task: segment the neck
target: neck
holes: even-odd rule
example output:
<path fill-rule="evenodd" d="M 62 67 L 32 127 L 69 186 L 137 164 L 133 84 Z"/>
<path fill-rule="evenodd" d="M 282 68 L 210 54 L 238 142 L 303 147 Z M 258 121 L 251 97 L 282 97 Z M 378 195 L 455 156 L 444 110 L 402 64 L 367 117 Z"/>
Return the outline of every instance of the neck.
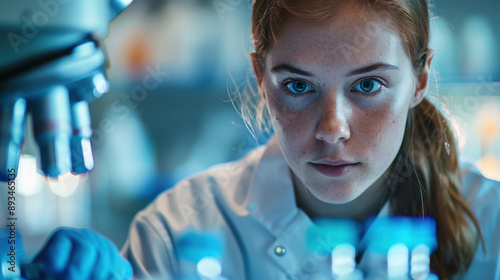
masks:
<path fill-rule="evenodd" d="M 385 174 L 382 176 L 375 182 L 357 198 L 349 202 L 341 204 L 331 204 L 318 199 L 312 193 L 308 192 L 306 188 L 298 178 L 292 173 L 297 205 L 297 207 L 301 209 L 312 219 L 319 217 L 333 217 L 354 219 L 360 221 L 364 221 L 367 217 L 378 214 L 386 201 L 388 193 L 384 185 L 385 179 Z"/>

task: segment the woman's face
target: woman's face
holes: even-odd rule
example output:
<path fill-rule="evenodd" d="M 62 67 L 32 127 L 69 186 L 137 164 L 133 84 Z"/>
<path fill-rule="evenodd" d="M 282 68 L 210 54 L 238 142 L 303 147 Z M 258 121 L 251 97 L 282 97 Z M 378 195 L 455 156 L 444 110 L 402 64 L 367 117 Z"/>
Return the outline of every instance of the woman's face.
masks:
<path fill-rule="evenodd" d="M 259 84 L 269 109 L 279 146 L 294 175 L 296 183 L 304 187 L 317 198 L 327 203 L 340 204 L 352 201 L 381 179 L 395 158 L 401 145 L 409 108 L 418 104 L 425 93 L 419 86 L 410 60 L 397 33 L 382 16 L 366 13 L 361 18 L 360 9 L 348 6 L 340 10 L 330 18 L 320 23 L 308 22 L 289 17 L 278 34 L 277 43 L 267 53 L 261 75 L 257 73 Z"/>

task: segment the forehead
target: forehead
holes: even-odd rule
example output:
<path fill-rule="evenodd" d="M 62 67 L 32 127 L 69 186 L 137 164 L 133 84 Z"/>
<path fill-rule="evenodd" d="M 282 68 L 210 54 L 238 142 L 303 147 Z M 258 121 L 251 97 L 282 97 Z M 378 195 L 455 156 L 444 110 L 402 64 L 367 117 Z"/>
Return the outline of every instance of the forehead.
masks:
<path fill-rule="evenodd" d="M 403 44 L 392 23 L 388 13 L 363 10 L 361 7 L 350 5 L 342 7 L 333 15 L 322 21 L 307 21 L 294 16 L 291 16 L 285 20 L 277 37 L 277 43 L 269 50 L 268 55 L 272 63 L 288 62 L 292 61 L 305 66 L 319 61 L 330 67 L 353 67 L 372 63 L 383 62 L 400 65 L 410 61 L 404 50 Z"/>

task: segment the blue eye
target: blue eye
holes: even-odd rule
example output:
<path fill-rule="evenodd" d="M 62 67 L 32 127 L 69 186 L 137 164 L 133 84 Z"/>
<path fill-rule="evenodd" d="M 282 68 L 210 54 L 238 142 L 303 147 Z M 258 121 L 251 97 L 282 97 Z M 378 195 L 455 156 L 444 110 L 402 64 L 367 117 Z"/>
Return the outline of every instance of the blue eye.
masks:
<path fill-rule="evenodd" d="M 359 92 L 366 93 L 372 93 L 378 91 L 381 87 L 382 86 L 381 83 L 374 79 L 366 79 L 361 81 L 353 87 L 353 89 Z"/>
<path fill-rule="evenodd" d="M 287 88 L 292 92 L 296 94 L 302 94 L 308 92 L 312 90 L 312 86 L 310 85 L 306 82 L 302 80 L 295 80 L 286 84 Z"/>

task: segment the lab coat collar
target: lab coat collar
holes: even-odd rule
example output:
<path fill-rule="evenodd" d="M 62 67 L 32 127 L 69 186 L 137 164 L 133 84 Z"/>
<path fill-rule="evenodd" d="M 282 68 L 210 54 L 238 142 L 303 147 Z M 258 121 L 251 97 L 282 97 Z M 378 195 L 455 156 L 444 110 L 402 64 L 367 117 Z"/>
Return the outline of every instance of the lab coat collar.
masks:
<path fill-rule="evenodd" d="M 290 169 L 279 148 L 276 138 L 274 136 L 268 144 L 254 174 L 253 182 L 251 186 L 249 202 L 247 209 L 251 215 L 273 235 L 275 239 L 272 243 L 267 246 L 266 253 L 269 258 L 287 275 L 289 279 L 309 279 L 311 275 L 308 273 L 304 274 L 302 268 L 310 251 L 309 244 L 305 242 L 308 238 L 308 233 L 316 227 L 309 217 L 296 206 L 295 196 Z M 281 254 L 277 252 L 278 248 L 283 248 L 286 253 Z"/>
<path fill-rule="evenodd" d="M 250 197 L 247 206 L 249 213 L 263 225 L 277 238 L 281 233 L 292 220 L 298 211 L 295 200 L 295 196 L 289 167 L 281 152 L 277 142 L 276 137 L 272 137 L 269 141 L 262 157 L 256 169 L 250 191 Z"/>

